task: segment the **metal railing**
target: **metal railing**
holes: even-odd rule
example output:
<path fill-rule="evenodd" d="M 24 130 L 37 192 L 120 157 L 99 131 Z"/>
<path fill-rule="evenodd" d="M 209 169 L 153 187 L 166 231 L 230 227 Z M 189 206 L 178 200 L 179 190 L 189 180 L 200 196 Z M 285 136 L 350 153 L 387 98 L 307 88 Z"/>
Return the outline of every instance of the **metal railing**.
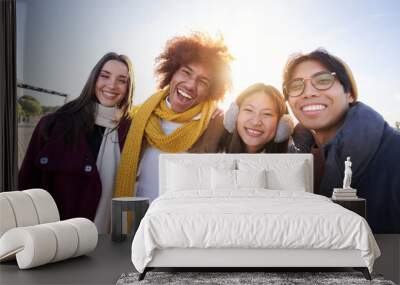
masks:
<path fill-rule="evenodd" d="M 44 88 L 38 87 L 21 82 L 17 82 L 17 87 L 21 88 L 35 91 L 45 93 L 59 96 L 64 97 L 64 103 L 66 103 L 67 99 L 69 96 L 69 94 L 56 91 Z"/>

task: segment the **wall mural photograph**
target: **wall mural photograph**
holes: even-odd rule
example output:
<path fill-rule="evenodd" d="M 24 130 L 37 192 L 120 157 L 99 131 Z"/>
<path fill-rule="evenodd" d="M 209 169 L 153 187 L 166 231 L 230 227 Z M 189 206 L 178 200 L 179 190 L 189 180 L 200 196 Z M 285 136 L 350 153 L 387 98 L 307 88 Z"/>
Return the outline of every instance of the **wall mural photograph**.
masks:
<path fill-rule="evenodd" d="M 59 0 L 2 0 L 1 5 L 1 107 L 0 272 L 5 284 L 42 284 L 46 282 L 77 284 L 182 284 L 196 282 L 204 284 L 252 283 L 277 284 L 286 282 L 338 284 L 400 284 L 400 83 L 398 76 L 400 41 L 400 4 L 396 1 L 338 1 L 330 3 L 313 0 L 291 1 L 233 0 L 229 1 Z"/>

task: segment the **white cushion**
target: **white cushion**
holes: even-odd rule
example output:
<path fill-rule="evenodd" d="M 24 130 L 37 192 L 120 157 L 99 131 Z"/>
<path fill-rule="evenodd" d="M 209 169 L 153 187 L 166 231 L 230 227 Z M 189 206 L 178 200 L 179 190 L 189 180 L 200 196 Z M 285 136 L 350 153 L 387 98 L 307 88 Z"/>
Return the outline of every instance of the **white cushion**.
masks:
<path fill-rule="evenodd" d="M 214 190 L 236 190 L 237 186 L 236 179 L 236 170 L 224 169 L 217 169 L 213 167 L 211 169 L 211 189 Z"/>
<path fill-rule="evenodd" d="M 52 196 L 46 191 L 42 189 L 28 189 L 30 190 L 4 192 L 0 193 L 0 216 L 2 217 L 0 223 L 0 237 L 8 230 L 15 227 L 28 226 L 45 223 L 59 221 L 60 219 L 59 213 L 55 202 Z"/>
<path fill-rule="evenodd" d="M 0 193 L 0 237 L 7 231 L 17 226 L 13 210 L 10 203 L 8 199 Z"/>
<path fill-rule="evenodd" d="M 193 154 L 183 153 L 178 154 L 160 154 L 159 159 L 159 194 L 161 195 L 167 192 L 172 191 L 194 190 L 202 192 L 207 191 L 211 191 L 211 183 L 210 168 L 213 167 L 219 169 L 236 169 L 236 160 L 220 154 L 216 158 L 215 154 Z M 195 177 L 195 180 L 185 179 L 183 176 L 190 177 Z"/>
<path fill-rule="evenodd" d="M 237 179 L 237 188 L 267 188 L 267 175 L 266 177 L 267 172 L 264 168 L 260 170 L 236 170 Z"/>
<path fill-rule="evenodd" d="M 79 256 L 87 253 L 95 249 L 98 241 L 98 232 L 96 227 L 94 223 L 87 219 L 83 218 L 75 218 L 63 221 L 72 225 L 76 230 L 78 234 L 79 239 L 78 240 L 78 247 L 73 257 Z"/>
<path fill-rule="evenodd" d="M 208 160 L 192 162 L 191 160 L 179 159 L 168 161 L 165 167 L 167 168 L 165 180 L 166 180 L 166 185 L 160 185 L 160 187 L 165 187 L 167 191 L 203 190 L 208 190 L 212 189 L 211 174 L 211 168 L 220 169 L 228 169 L 232 170 L 235 169 L 236 162 L 232 160 L 225 160 L 223 159 L 213 162 L 211 166 Z"/>
<path fill-rule="evenodd" d="M 21 191 L 12 191 L 10 192 L 2 192 L 1 195 L 8 200 L 12 208 L 16 223 L 17 227 L 25 226 L 29 226 L 38 224 L 39 222 L 38 216 L 33 202 L 29 195 Z"/>
<path fill-rule="evenodd" d="M 60 220 L 58 209 L 54 200 L 52 196 L 46 191 L 42 189 L 29 189 L 22 192 L 28 194 L 34 203 L 35 208 L 39 219 L 39 224 L 55 222 Z"/>
<path fill-rule="evenodd" d="M 219 169 L 211 168 L 211 185 L 212 190 L 228 190 L 232 191 L 234 190 L 238 190 L 242 188 L 266 188 L 267 184 L 266 169 L 258 170 L 231 170 Z"/>
<path fill-rule="evenodd" d="M 51 261 L 51 262 L 55 262 L 69 258 L 75 255 L 76 251 L 77 251 L 78 245 L 79 240 L 78 233 L 74 228 L 72 228 L 70 223 L 62 222 L 51 223 L 43 224 L 43 226 L 48 228 L 52 231 L 56 238 L 57 242 L 60 246 L 58 246 L 55 255 Z"/>
<path fill-rule="evenodd" d="M 297 162 L 299 161 L 273 160 L 264 160 L 260 159 L 248 160 L 238 159 L 238 170 L 255 170 L 266 169 L 267 173 L 267 187 L 265 188 L 276 190 L 299 191 L 306 191 L 306 189 L 310 189 L 309 184 L 312 181 L 308 181 L 309 173 L 310 170 L 307 164 L 303 161 Z"/>
<path fill-rule="evenodd" d="M 304 167 L 305 167 L 304 163 L 299 163 L 292 166 L 294 167 L 284 171 L 275 169 L 267 172 L 268 188 L 280 190 L 299 191 L 306 191 L 307 187 L 307 184 Z"/>
<path fill-rule="evenodd" d="M 179 164 L 171 162 L 168 166 L 167 185 L 166 184 L 167 191 L 181 191 L 197 189 L 210 189 L 210 174 L 209 176 L 210 168 L 208 167 L 201 167 L 190 165 Z"/>

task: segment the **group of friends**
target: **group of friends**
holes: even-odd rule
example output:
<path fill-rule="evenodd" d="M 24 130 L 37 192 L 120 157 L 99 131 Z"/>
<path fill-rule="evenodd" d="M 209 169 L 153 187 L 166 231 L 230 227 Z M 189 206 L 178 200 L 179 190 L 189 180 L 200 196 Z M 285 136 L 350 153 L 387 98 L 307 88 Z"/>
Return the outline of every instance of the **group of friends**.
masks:
<path fill-rule="evenodd" d="M 212 38 L 201 33 L 175 37 L 168 41 L 164 50 L 156 59 L 155 73 L 159 89 L 141 105 L 133 106 L 132 102 L 135 86 L 133 66 L 128 57 L 114 53 L 106 53 L 93 68 L 80 95 L 51 114 L 44 116 L 36 126 L 19 173 L 19 189 L 44 188 L 55 198 L 61 218 L 84 217 L 94 221 L 100 233 L 109 232 L 111 198 L 125 196 L 141 196 L 155 199 L 158 195 L 158 157 L 160 153 L 221 153 L 312 153 L 314 158 L 314 193 L 330 197 L 334 187 L 340 187 L 343 180 L 344 162 L 349 155 L 353 163 L 352 187 L 358 189 L 358 195 L 367 200 L 367 220 L 374 233 L 400 233 L 400 132 L 389 126 L 382 116 L 370 107 L 359 101 L 357 87 L 351 70 L 340 58 L 321 49 L 308 53 L 291 56 L 284 68 L 282 92 L 269 84 L 255 83 L 240 93 L 225 114 L 217 106 L 231 87 L 230 64 L 233 58 L 223 40 Z M 288 112 L 287 104 L 298 121 L 296 127 Z"/>

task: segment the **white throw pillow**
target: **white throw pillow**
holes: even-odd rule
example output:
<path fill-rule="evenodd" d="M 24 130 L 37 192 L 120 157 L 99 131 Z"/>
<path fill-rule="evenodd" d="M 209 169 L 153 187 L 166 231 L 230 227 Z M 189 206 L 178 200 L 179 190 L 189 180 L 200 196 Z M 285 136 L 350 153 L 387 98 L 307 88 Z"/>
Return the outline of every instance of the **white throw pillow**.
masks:
<path fill-rule="evenodd" d="M 167 191 L 178 191 L 206 189 L 210 189 L 211 185 L 210 178 L 210 167 L 201 166 L 187 165 L 177 163 L 169 162 L 168 165 L 167 178 L 166 176 L 167 186 L 166 184 Z"/>
<path fill-rule="evenodd" d="M 306 162 L 304 161 L 276 160 L 264 160 L 260 159 L 248 160 L 240 159 L 238 162 L 238 170 L 255 170 L 266 169 L 266 175 L 267 187 L 265 188 L 276 190 L 301 191 L 306 191 L 306 189 L 309 189 L 309 184 L 312 181 L 308 181 L 307 176 L 310 170 Z"/>
<path fill-rule="evenodd" d="M 236 190 L 236 170 L 226 169 L 217 169 L 213 167 L 211 169 L 211 186 L 212 190 Z"/>
<path fill-rule="evenodd" d="M 293 167 L 284 171 L 276 169 L 270 170 L 267 172 L 268 188 L 276 190 L 300 191 L 305 192 L 307 188 L 307 184 L 305 172 L 305 166 L 303 162 L 301 163 L 297 163 L 292 165 Z"/>
<path fill-rule="evenodd" d="M 237 188 L 267 188 L 267 171 L 264 169 L 260 170 L 236 170 L 236 174 Z"/>
<path fill-rule="evenodd" d="M 265 169 L 261 170 L 237 170 L 221 169 L 211 168 L 211 185 L 212 190 L 232 190 L 230 191 L 237 190 L 243 188 L 267 188 L 267 182 L 266 173 Z"/>
<path fill-rule="evenodd" d="M 236 161 L 231 159 L 220 159 L 211 161 L 206 158 L 202 160 L 182 159 L 175 159 L 167 162 L 165 166 L 167 171 L 165 179 L 166 183 L 165 187 L 166 191 L 173 191 L 198 190 L 203 191 L 212 189 L 211 176 L 211 168 L 229 170 L 235 169 Z"/>

